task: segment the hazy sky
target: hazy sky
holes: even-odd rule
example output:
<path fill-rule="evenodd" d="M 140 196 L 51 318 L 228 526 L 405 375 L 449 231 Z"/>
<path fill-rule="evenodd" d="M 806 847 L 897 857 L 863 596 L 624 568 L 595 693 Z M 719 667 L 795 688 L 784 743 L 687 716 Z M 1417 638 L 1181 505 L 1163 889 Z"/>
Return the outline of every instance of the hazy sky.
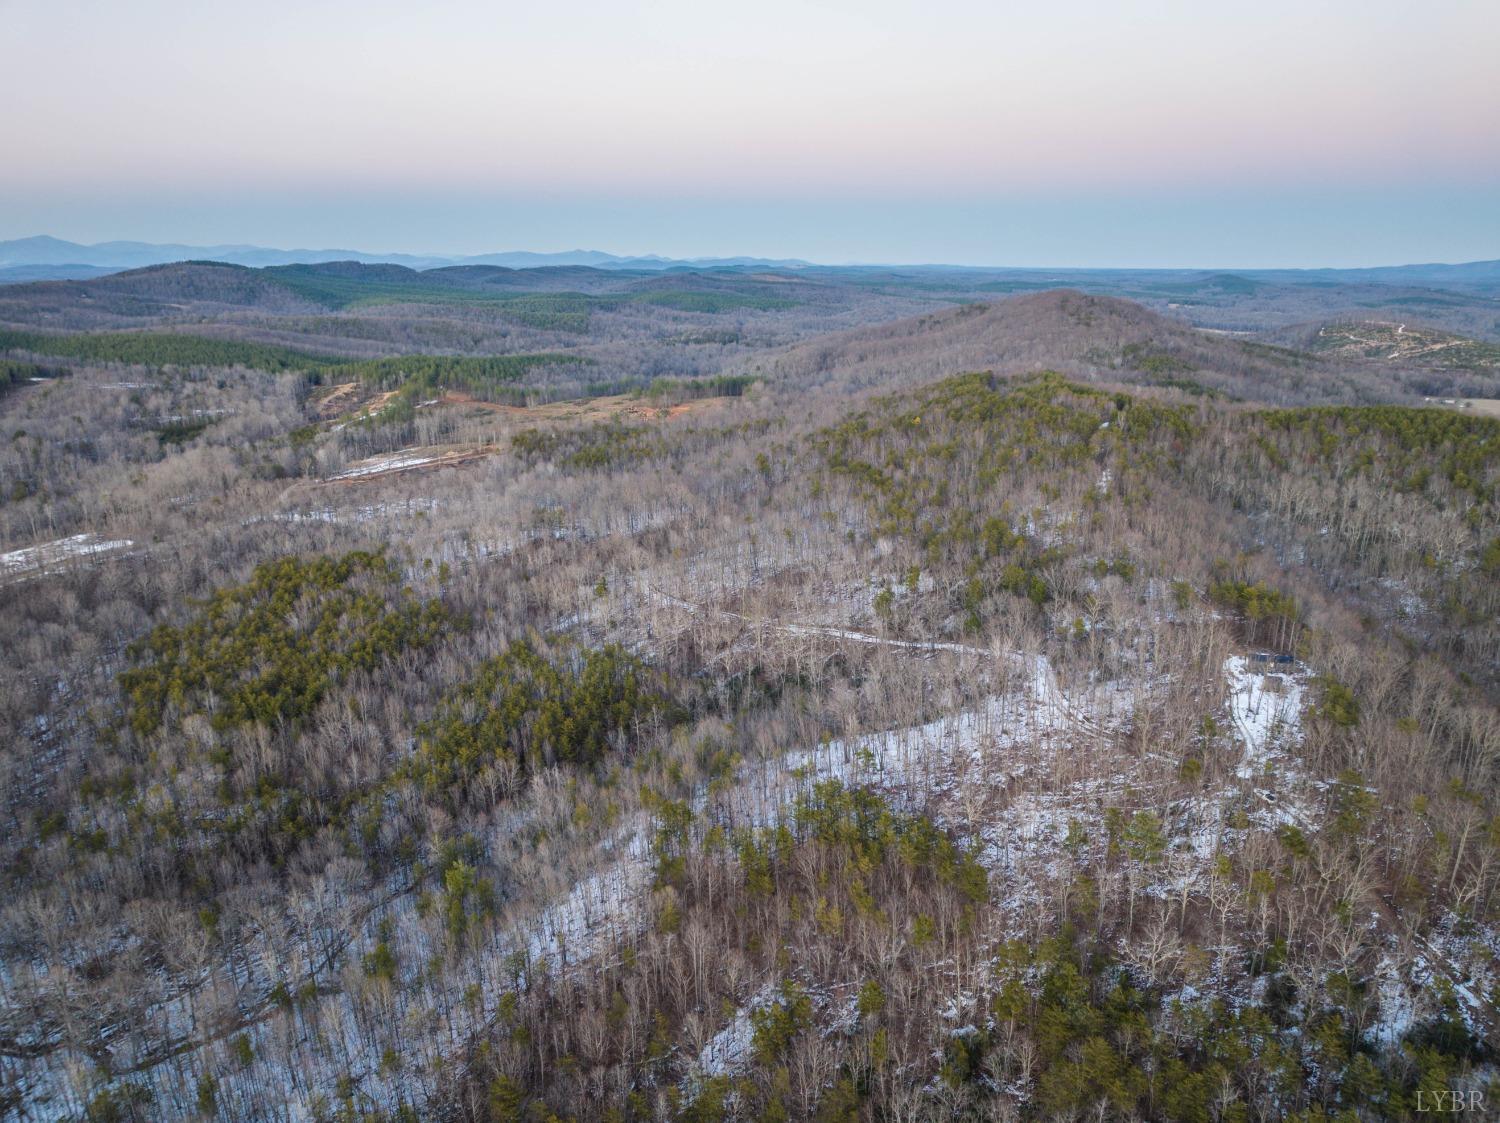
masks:
<path fill-rule="evenodd" d="M 127 238 L 460 253 L 515 249 L 796 256 L 825 261 L 932 261 L 1032 265 L 1334 265 L 1500 258 L 1500 4 L 1489 0 L 1182 2 L 875 0 L 731 5 L 673 0 L 554 3 L 465 0 L 260 0 L 0 0 L 0 238 L 45 232 L 81 241 Z"/>

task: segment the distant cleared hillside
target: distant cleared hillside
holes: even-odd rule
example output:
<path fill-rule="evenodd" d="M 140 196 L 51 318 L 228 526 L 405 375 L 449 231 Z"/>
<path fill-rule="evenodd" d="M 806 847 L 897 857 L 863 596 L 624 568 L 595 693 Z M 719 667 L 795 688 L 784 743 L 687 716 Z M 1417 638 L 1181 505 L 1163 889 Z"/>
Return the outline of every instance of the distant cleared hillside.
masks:
<path fill-rule="evenodd" d="M 1430 328 L 1394 322 L 1370 320 L 1321 324 L 1306 332 L 1305 346 L 1318 353 L 1369 361 L 1414 363 L 1441 368 L 1486 371 L 1500 368 L 1500 345 Z"/>

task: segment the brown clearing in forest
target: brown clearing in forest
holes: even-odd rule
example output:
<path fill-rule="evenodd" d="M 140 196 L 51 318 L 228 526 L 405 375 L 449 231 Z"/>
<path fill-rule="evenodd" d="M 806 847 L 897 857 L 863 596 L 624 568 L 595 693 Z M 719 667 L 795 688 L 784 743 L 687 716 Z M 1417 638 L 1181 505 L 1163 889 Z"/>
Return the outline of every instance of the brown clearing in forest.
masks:
<path fill-rule="evenodd" d="M 566 422 L 591 423 L 614 419 L 631 420 L 672 420 L 690 413 L 697 413 L 724 403 L 725 398 L 702 398 L 667 406 L 657 406 L 630 395 L 614 395 L 549 403 L 530 407 L 524 407 L 484 401 L 462 391 L 443 392 L 441 403 L 470 406 L 511 416 L 531 422 Z"/>

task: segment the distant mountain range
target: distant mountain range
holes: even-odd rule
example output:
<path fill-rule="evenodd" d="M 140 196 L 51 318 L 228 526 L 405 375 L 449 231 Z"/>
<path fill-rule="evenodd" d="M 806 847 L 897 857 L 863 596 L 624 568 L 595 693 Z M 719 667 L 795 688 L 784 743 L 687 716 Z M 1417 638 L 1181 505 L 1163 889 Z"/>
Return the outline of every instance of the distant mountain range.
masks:
<path fill-rule="evenodd" d="M 790 259 L 771 260 L 750 257 L 674 259 L 654 255 L 626 257 L 589 249 L 555 253 L 505 252 L 462 256 L 383 254 L 344 249 L 277 249 L 241 244 L 204 246 L 116 241 L 85 245 L 44 235 L 0 242 L 0 280 L 15 282 L 48 279 L 80 279 L 138 267 L 189 260 L 209 260 L 256 267 L 350 261 L 368 264 L 400 264 L 417 270 L 457 265 L 489 265 L 516 268 L 581 265 L 604 269 L 647 269 L 741 267 L 777 269 L 807 269 L 809 262 Z"/>
<path fill-rule="evenodd" d="M 543 253 L 516 251 L 456 256 L 371 253 L 346 249 L 279 249 L 237 244 L 212 246 L 115 241 L 85 245 L 43 235 L 0 242 L 0 284 L 47 280 L 79 280 L 141 267 L 183 261 L 214 261 L 254 267 L 341 262 L 400 265 L 419 270 L 457 266 L 498 266 L 515 269 L 567 266 L 625 270 L 711 269 L 820 270 L 883 269 L 994 272 L 1063 282 L 1085 276 L 1150 276 L 1160 278 L 1179 273 L 1203 276 L 1208 270 L 1063 269 L 1056 270 L 938 265 L 827 266 L 796 259 L 769 259 L 745 256 L 680 259 L 656 255 L 622 256 L 594 250 Z M 1361 284 L 1492 288 L 1500 283 L 1500 259 L 1456 264 L 1415 264 L 1362 268 L 1296 269 L 1237 269 L 1225 277 L 1236 284 L 1252 281 L 1286 284 Z"/>

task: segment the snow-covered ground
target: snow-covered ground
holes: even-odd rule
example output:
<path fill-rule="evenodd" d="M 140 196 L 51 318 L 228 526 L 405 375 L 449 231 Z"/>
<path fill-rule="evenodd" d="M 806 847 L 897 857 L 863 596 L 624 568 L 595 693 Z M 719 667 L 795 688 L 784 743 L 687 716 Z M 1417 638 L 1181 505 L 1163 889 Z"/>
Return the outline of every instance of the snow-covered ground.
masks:
<path fill-rule="evenodd" d="M 753 1035 L 751 1015 L 754 1011 L 772 1003 L 774 999 L 774 989 L 768 985 L 737 1011 L 727 1024 L 712 1037 L 701 1049 L 697 1059 L 698 1070 L 706 1077 L 721 1075 L 741 1067 L 749 1058 Z"/>
<path fill-rule="evenodd" d="M 650 824 L 643 820 L 617 836 L 609 851 L 611 858 L 601 870 L 579 881 L 564 898 L 541 911 L 526 933 L 526 960 L 533 970 L 556 971 L 602 951 L 629 932 L 651 878 L 651 857 L 648 836 Z"/>
<path fill-rule="evenodd" d="M 10 576 L 35 570 L 44 571 L 54 568 L 72 559 L 87 558 L 129 548 L 134 544 L 130 539 L 105 540 L 93 533 L 82 533 L 34 546 L 0 554 L 0 576 Z"/>
<path fill-rule="evenodd" d="M 391 455 L 367 459 L 327 477 L 328 481 L 356 479 L 374 475 L 396 473 L 410 470 L 434 463 L 441 459 L 440 455 L 409 449 Z"/>
<path fill-rule="evenodd" d="M 1285 749 L 1296 744 L 1300 737 L 1304 690 L 1302 680 L 1295 675 L 1274 672 L 1266 665 L 1259 667 L 1248 656 L 1234 655 L 1225 660 L 1224 673 L 1229 689 L 1228 709 L 1244 754 L 1236 773 L 1241 779 L 1252 780 L 1264 774 Z"/>
<path fill-rule="evenodd" d="M 305 949 L 330 948 L 321 959 L 307 953 L 308 977 L 276 980 L 247 956 L 239 1006 L 252 1014 L 240 1028 L 260 1059 L 242 1087 L 223 1040 L 202 1050 L 221 1080 L 221 1095 L 244 1116 L 309 1119 L 316 1096 L 329 1097 L 342 1078 L 354 1079 L 362 1102 L 389 1111 L 405 1100 L 421 1105 L 439 1061 L 497 1019 L 500 999 L 523 974 L 568 971 L 607 952 L 646 919 L 652 872 L 652 822 L 642 814 L 617 826 L 588 869 L 558 872 L 560 891 L 551 904 L 490 932 L 438 977 L 425 969 L 443 951 L 436 927 L 411 886 L 392 886 L 378 907 L 355 921 L 329 919 L 303 928 L 297 938 Z M 974 706 L 914 725 L 835 738 L 743 767 L 736 783 L 698 798 L 694 810 L 702 821 L 734 827 L 773 825 L 793 800 L 823 779 L 869 784 L 903 808 L 925 810 L 973 843 L 998 892 L 1000 930 L 1048 905 L 1048 893 L 1070 876 L 1070 862 L 1103 845 L 1100 817 L 1128 791 L 1148 793 L 1167 784 L 1155 757 L 1119 747 L 1113 734 L 1130 719 L 1139 698 L 1107 683 L 1066 690 L 1046 656 L 952 643 L 887 639 L 849 628 L 762 620 L 753 623 L 814 641 L 884 645 L 918 659 L 939 653 L 966 661 L 995 691 Z M 1239 750 L 1231 792 L 1207 793 L 1189 810 L 1164 801 L 1171 850 L 1140 891 L 1162 898 L 1193 887 L 1227 835 L 1222 808 L 1247 785 L 1271 794 L 1274 815 L 1300 816 L 1296 791 L 1312 784 L 1296 767 L 1307 672 L 1234 655 L 1223 664 L 1231 745 Z M 695 1072 L 708 1077 L 742 1068 L 749 1054 L 753 1011 L 774 996 L 765 988 L 749 995 L 699 1051 Z M 1380 984 L 1380 1016 L 1368 1033 L 1374 1044 L 1396 1042 L 1418 1015 L 1421 964 L 1406 980 Z M 378 922 L 398 952 L 399 976 L 374 1020 L 359 961 Z M 263 1066 L 277 1065 L 289 1027 L 317 1025 L 317 1046 L 294 1049 L 298 1072 L 275 1107 L 249 1098 L 248 1087 L 278 1086 Z M 74 1059 L 55 1053 L 27 1065 L 25 1094 L 62 1086 Z M 171 997 L 153 1019 L 167 1041 L 193 1036 L 190 994 Z M 294 990 L 311 976 L 321 988 L 295 1016 L 277 1017 L 265 997 L 279 980 Z M 181 1082 L 180 1067 L 169 1057 L 135 1076 L 164 1095 Z M 399 1026 L 405 1053 L 399 1073 L 381 1063 L 387 1040 L 380 1023 Z M 651 590 L 656 605 L 694 613 L 712 610 Z M 494 827 L 496 844 L 527 825 L 505 820 Z M 344 944 L 329 938 L 340 927 Z"/>

